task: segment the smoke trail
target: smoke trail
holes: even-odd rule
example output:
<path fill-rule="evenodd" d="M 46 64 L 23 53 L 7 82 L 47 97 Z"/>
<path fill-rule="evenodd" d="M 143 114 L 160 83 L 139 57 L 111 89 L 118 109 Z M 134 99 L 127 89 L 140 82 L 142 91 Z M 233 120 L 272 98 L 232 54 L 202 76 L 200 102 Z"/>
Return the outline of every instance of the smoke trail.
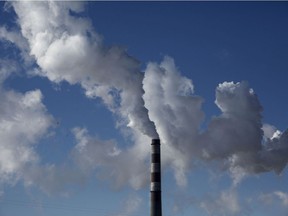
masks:
<path fill-rule="evenodd" d="M 119 116 L 119 122 L 129 127 L 140 130 L 144 134 L 154 138 L 158 137 L 154 124 L 148 119 L 148 111 L 144 106 L 142 84 L 143 75 L 140 71 L 140 63 L 135 59 L 127 54 L 125 50 L 119 47 L 107 47 L 103 46 L 101 37 L 94 31 L 89 20 L 71 15 L 70 11 L 79 12 L 83 11 L 83 3 L 77 2 L 70 3 L 64 2 L 19 2 L 12 2 L 12 4 L 18 16 L 18 20 L 23 37 L 27 39 L 30 49 L 30 53 L 35 59 L 40 68 L 34 74 L 46 77 L 53 82 L 59 83 L 65 81 L 71 84 L 79 84 L 85 89 L 87 97 L 100 97 L 106 105 L 111 111 Z"/>
<path fill-rule="evenodd" d="M 143 82 L 145 106 L 148 108 L 150 117 L 155 123 L 163 144 L 164 152 L 164 163 L 170 164 L 175 171 L 175 177 L 179 185 L 186 185 L 185 174 L 195 159 L 207 161 L 218 160 L 222 161 L 231 173 L 235 183 L 239 182 L 244 175 L 248 174 L 273 171 L 279 174 L 283 170 L 287 163 L 288 138 L 288 132 L 281 133 L 276 131 L 274 135 L 270 137 L 266 136 L 273 134 L 271 127 L 265 126 L 266 133 L 264 137 L 262 121 L 262 107 L 254 91 L 249 87 L 247 82 L 224 82 L 217 87 L 216 92 L 216 104 L 223 114 L 213 118 L 208 125 L 207 129 L 202 132 L 199 131 L 204 115 L 201 109 L 202 99 L 193 94 L 193 88 L 192 81 L 182 76 L 175 66 L 173 59 L 166 57 L 161 64 L 152 63 L 148 64 Z"/>
<path fill-rule="evenodd" d="M 172 58 L 166 57 L 160 65 L 153 63 L 148 64 L 143 82 L 145 106 L 148 108 L 150 117 L 155 123 L 161 139 L 163 152 L 163 165 L 167 164 L 171 165 L 175 172 L 175 177 L 179 185 L 186 185 L 185 173 L 189 169 L 191 160 L 191 155 L 199 151 L 196 144 L 198 135 L 199 126 L 203 119 L 204 115 L 201 109 L 202 102 L 203 100 L 199 97 L 193 95 L 193 84 L 190 80 L 180 75 L 180 74 L 176 67 Z"/>
<path fill-rule="evenodd" d="M 204 118 L 204 114 L 201 108 L 203 102 L 202 98 L 194 94 L 194 87 L 191 80 L 181 75 L 172 58 L 166 57 L 160 64 L 154 63 L 149 63 L 144 74 L 140 70 L 140 62 L 128 55 L 126 51 L 119 47 L 104 47 L 101 36 L 96 33 L 89 20 L 76 15 L 84 9 L 83 4 L 79 2 L 11 2 L 18 17 L 18 23 L 21 30 L 20 36 L 4 28 L 0 29 L 1 37 L 16 44 L 22 52 L 23 59 L 29 59 L 34 58 L 38 66 L 32 74 L 48 78 L 51 82 L 58 83 L 65 81 L 71 84 L 80 84 L 89 98 L 100 97 L 109 110 L 118 116 L 118 124 L 130 127 L 137 144 L 127 151 L 121 151 L 113 141 L 102 141 L 90 136 L 86 130 L 79 128 L 73 130 L 77 143 L 72 155 L 76 165 L 83 171 L 91 171 L 101 167 L 108 172 L 102 172 L 100 177 L 106 178 L 114 174 L 113 178 L 121 185 L 128 181 L 136 189 L 146 184 L 145 161 L 148 155 L 147 148 L 140 144 L 144 142 L 150 143 L 144 134 L 152 138 L 158 138 L 158 132 L 163 144 L 163 165 L 170 167 L 174 170 L 176 182 L 180 185 L 187 185 L 186 174 L 191 168 L 195 160 L 214 161 L 221 161 L 227 168 L 236 182 L 249 173 L 256 173 L 272 171 L 280 174 L 287 164 L 288 138 L 288 132 L 281 133 L 273 130 L 262 123 L 262 107 L 255 93 L 246 82 L 222 82 L 216 89 L 216 104 L 222 113 L 211 120 L 207 128 L 200 130 Z M 30 172 L 32 177 L 27 182 L 40 178 L 39 172 Z M 52 180 L 58 173 L 55 168 L 47 167 L 48 172 L 53 171 Z M 125 167 L 124 173 L 117 173 L 116 167 Z M 135 152 L 139 153 L 140 160 L 133 156 Z M 45 116 L 44 108 L 38 111 Z M 2 73 L 1 77 L 5 78 L 9 75 Z M 97 159 L 92 156 L 101 153 Z M 49 127 L 43 125 L 43 131 Z M 41 104 L 40 98 L 36 104 Z M 136 177 L 128 180 L 132 176 Z"/>
<path fill-rule="evenodd" d="M 113 141 L 102 141 L 92 137 L 83 129 L 73 129 L 77 145 L 71 151 L 72 164 L 66 165 L 41 164 L 40 157 L 32 145 L 36 140 L 27 142 L 22 146 L 27 147 L 27 159 L 14 160 L 18 153 L 13 150 L 20 149 L 21 143 L 7 140 L 7 145 L 3 146 L 3 152 L 10 151 L 8 147 L 16 146 L 11 152 L 11 158 L 3 157 L 4 161 L 0 161 L 1 167 L 9 169 L 9 175 L 4 182 L 13 180 L 23 179 L 25 185 L 36 185 L 47 193 L 61 192 L 67 183 L 78 184 L 84 182 L 95 169 L 103 171 L 98 171 L 98 178 L 109 179 L 113 176 L 113 185 L 118 187 L 128 183 L 135 189 L 142 187 L 148 182 L 146 162 L 149 146 L 142 143 L 150 143 L 149 137 L 158 138 L 154 123 L 149 120 L 142 96 L 144 92 L 142 88 L 143 74 L 140 70 L 140 63 L 128 55 L 125 50 L 119 47 L 106 47 L 102 45 L 102 39 L 93 29 L 89 20 L 71 14 L 71 10 L 76 13 L 83 11 L 83 3 L 79 2 L 20 2 L 10 2 L 18 17 L 18 22 L 21 32 L 11 31 L 4 27 L 0 28 L 0 38 L 15 44 L 19 49 L 27 67 L 31 66 L 31 60 L 35 59 L 38 66 L 29 74 L 46 77 L 51 81 L 55 83 L 66 81 L 71 84 L 80 84 L 85 90 L 86 96 L 91 98 L 100 97 L 109 110 L 119 116 L 117 124 L 131 129 L 131 135 L 135 145 L 127 151 L 117 151 L 117 143 Z M 35 108 L 35 116 L 26 112 L 25 118 L 31 117 L 31 123 L 47 119 L 44 105 L 38 105 L 41 101 L 42 95 L 39 90 L 30 94 L 32 99 L 39 94 L 39 102 L 34 105 L 43 108 L 43 114 Z M 1 83 L 7 78 L 14 69 L 11 64 L 5 64 L 5 68 L 1 69 L 0 78 Z M 41 128 L 41 124 L 31 135 L 44 136 L 48 129 L 52 124 L 52 120 Z M 13 161 L 18 166 L 14 169 L 9 168 Z M 9 105 L 9 101 L 3 99 L 0 104 Z M 10 133 L 5 134 L 1 134 L 1 139 L 7 137 Z M 17 137 L 17 131 L 13 130 L 11 134 Z M 14 113 L 20 113 L 22 109 L 18 108 Z M 4 114 L 0 112 L 0 118 L 5 118 Z M 19 161 L 19 167 L 15 162 Z M 9 97 L 13 98 L 12 92 Z M 14 107 L 19 106 L 15 103 Z M 95 155 L 99 156 L 96 160 Z"/>

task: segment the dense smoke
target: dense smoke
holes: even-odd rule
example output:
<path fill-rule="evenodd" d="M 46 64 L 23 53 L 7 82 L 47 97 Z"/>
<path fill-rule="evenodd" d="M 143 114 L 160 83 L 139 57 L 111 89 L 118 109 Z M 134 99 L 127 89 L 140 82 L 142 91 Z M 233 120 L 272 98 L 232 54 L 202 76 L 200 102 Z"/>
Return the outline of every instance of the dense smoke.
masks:
<path fill-rule="evenodd" d="M 148 108 L 150 118 L 154 121 L 162 143 L 163 155 L 163 164 L 170 164 L 175 172 L 175 177 L 179 185 L 186 185 L 185 173 L 189 167 L 192 154 L 196 155 L 199 151 L 197 143 L 197 138 L 199 134 L 199 126 L 203 119 L 204 115 L 201 109 L 201 105 L 203 100 L 199 97 L 193 95 L 193 84 L 188 78 L 182 77 L 175 66 L 173 59 L 167 57 L 160 65 L 153 63 L 148 64 L 143 82 L 145 106 Z"/>
<path fill-rule="evenodd" d="M 141 83 L 144 75 L 140 72 L 140 63 L 135 59 L 128 55 L 125 50 L 118 47 L 103 47 L 101 38 L 93 29 L 89 21 L 86 19 L 71 16 L 70 11 L 77 12 L 81 12 L 83 8 L 83 4 L 74 2 L 69 4 L 65 2 L 14 2 L 13 6 L 18 16 L 22 34 L 29 44 L 30 55 L 34 57 L 40 68 L 34 72 L 38 75 L 46 77 L 53 82 L 60 83 L 58 82 L 66 81 L 71 84 L 79 84 L 85 89 L 87 97 L 100 97 L 108 108 L 119 116 L 121 122 L 139 130 L 152 138 L 158 138 L 154 125 L 148 118 L 147 110 L 144 106 L 144 102 L 142 98 L 143 91 Z"/>
<path fill-rule="evenodd" d="M 87 129 L 78 127 L 71 129 L 77 143 L 71 154 L 75 168 L 68 169 L 54 165 L 47 165 L 41 170 L 37 164 L 40 159 L 32 145 L 45 135 L 52 124 L 53 120 L 42 103 L 42 95 L 40 89 L 23 94 L 1 90 L 0 110 L 1 128 L 5 128 L 6 132 L 1 134 L 0 155 L 5 152 L 5 160 L 0 160 L 0 174 L 2 182 L 17 174 L 17 178 L 23 178 L 27 185 L 36 184 L 48 191 L 62 169 L 66 170 L 68 178 L 57 181 L 56 190 L 67 181 L 82 182 L 84 177 L 96 170 L 98 178 L 112 179 L 118 187 L 128 183 L 136 189 L 144 186 L 147 182 L 149 148 L 150 138 L 161 138 L 163 149 L 163 166 L 172 168 L 178 185 L 187 185 L 186 175 L 195 160 L 210 161 L 221 161 L 230 172 L 236 184 L 246 174 L 274 171 L 280 174 L 287 164 L 288 132 L 282 133 L 272 126 L 262 123 L 262 107 L 255 93 L 246 82 L 222 82 L 216 89 L 216 104 L 222 113 L 212 119 L 205 130 L 201 128 L 204 118 L 202 108 L 203 98 L 195 95 L 192 81 L 180 74 L 172 58 L 166 56 L 161 64 L 149 63 L 143 74 L 140 69 L 140 62 L 127 54 L 125 50 L 119 47 L 104 47 L 101 36 L 96 33 L 88 19 L 75 15 L 84 9 L 83 4 L 78 2 L 11 2 L 18 17 L 19 32 L 9 30 L 4 27 L 0 28 L 0 37 L 18 46 L 25 63 L 30 65 L 33 58 L 38 66 L 29 71 L 29 75 L 45 77 L 54 83 L 67 82 L 72 85 L 79 84 L 85 91 L 86 96 L 90 98 L 98 97 L 117 118 L 117 125 L 130 130 L 130 138 L 136 143 L 129 149 L 123 150 L 112 140 L 103 141 L 89 135 Z M 5 66 L 0 71 L 1 84 L 17 67 Z M 27 153 L 20 156 L 18 151 L 22 148 Z M 23 127 L 29 117 L 30 127 Z M 25 170 L 26 175 L 21 176 L 18 171 Z M 50 177 L 44 180 L 42 171 Z"/>
<path fill-rule="evenodd" d="M 137 145 L 125 152 L 120 151 L 111 155 L 113 148 L 109 146 L 110 141 L 104 141 L 92 139 L 83 146 L 83 139 L 90 139 L 87 133 L 79 133 L 87 129 L 72 130 L 78 143 L 72 153 L 73 161 L 78 170 L 60 168 L 59 172 L 55 166 L 47 165 L 42 170 L 37 166 L 27 171 L 30 175 L 24 177 L 26 184 L 36 184 L 46 191 L 57 191 L 64 180 L 75 182 L 87 175 L 86 170 L 90 171 L 102 166 L 99 178 L 110 178 L 113 174 L 116 181 L 112 184 L 121 186 L 128 182 L 135 188 L 142 187 L 148 180 L 146 162 L 148 153 L 147 148 L 143 148 L 143 143 L 149 143 L 149 138 L 158 138 L 154 123 L 149 120 L 142 96 L 144 92 L 142 86 L 143 74 L 140 70 L 140 62 L 127 54 L 125 50 L 119 47 L 103 47 L 101 37 L 94 31 L 89 20 L 71 15 L 71 11 L 78 13 L 84 9 L 83 3 L 78 2 L 18 2 L 10 3 L 18 17 L 18 22 L 21 32 L 10 31 L 5 27 L 0 28 L 1 38 L 15 45 L 19 48 L 25 64 L 31 67 L 31 59 L 35 60 L 38 67 L 28 71 L 29 75 L 47 77 L 51 82 L 58 83 L 65 81 L 71 84 L 80 84 L 83 88 L 87 97 L 92 98 L 99 97 L 111 112 L 117 116 L 117 127 L 130 128 L 130 135 Z M 63 169 L 72 178 L 57 179 Z M 0 73 L 3 80 L 8 77 L 7 68 Z M 133 168 L 129 167 L 130 161 L 135 161 Z M 72 177 L 78 173 L 84 176 Z M 126 171 L 119 167 L 127 167 Z M 51 177 L 43 179 L 45 175 Z M 100 157 L 94 160 L 95 155 Z"/>
<path fill-rule="evenodd" d="M 265 124 L 265 137 L 262 127 L 262 108 L 257 96 L 249 86 L 247 82 L 241 82 L 237 83 L 229 82 L 225 82 L 219 85 L 216 90 L 216 104 L 222 112 L 221 116 L 214 117 L 210 122 L 206 130 L 202 132 L 199 131 L 203 117 L 203 113 L 201 110 L 202 99 L 197 96 L 193 95 L 193 86 L 191 80 L 181 76 L 174 64 L 172 58 L 165 58 L 163 62 L 159 65 L 152 63 L 148 65 L 143 82 L 145 105 L 148 108 L 150 117 L 154 121 L 162 141 L 165 143 L 164 148 L 165 159 L 170 161 L 175 169 L 175 176 L 179 184 L 185 183 L 183 179 L 185 170 L 191 165 L 191 160 L 196 157 L 205 160 L 222 160 L 230 171 L 236 183 L 240 177 L 248 173 L 257 173 L 261 172 L 274 171 L 279 174 L 287 164 L 287 131 L 283 134 L 270 126 Z"/>

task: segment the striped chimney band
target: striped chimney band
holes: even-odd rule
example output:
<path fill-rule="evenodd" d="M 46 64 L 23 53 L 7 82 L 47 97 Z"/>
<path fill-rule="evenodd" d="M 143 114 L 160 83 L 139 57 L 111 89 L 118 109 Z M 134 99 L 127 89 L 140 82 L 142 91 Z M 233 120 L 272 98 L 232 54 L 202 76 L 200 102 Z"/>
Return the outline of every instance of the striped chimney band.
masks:
<path fill-rule="evenodd" d="M 162 216 L 161 186 L 161 166 L 160 145 L 160 140 L 158 139 L 152 139 L 151 148 L 151 175 L 150 196 L 150 216 Z"/>
<path fill-rule="evenodd" d="M 160 140 L 158 139 L 152 139 L 151 148 L 151 188 L 150 186 L 151 191 L 161 191 L 161 170 L 160 145 Z"/>

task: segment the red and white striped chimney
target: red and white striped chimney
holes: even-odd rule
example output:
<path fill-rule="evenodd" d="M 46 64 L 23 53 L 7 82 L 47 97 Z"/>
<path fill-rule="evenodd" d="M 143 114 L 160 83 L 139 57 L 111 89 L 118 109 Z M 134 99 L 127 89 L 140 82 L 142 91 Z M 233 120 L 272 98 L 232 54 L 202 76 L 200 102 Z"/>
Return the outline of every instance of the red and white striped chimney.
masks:
<path fill-rule="evenodd" d="M 150 196 L 150 216 L 162 216 L 162 211 L 161 190 L 161 165 L 160 144 L 160 139 L 152 139 L 151 148 L 151 175 Z"/>

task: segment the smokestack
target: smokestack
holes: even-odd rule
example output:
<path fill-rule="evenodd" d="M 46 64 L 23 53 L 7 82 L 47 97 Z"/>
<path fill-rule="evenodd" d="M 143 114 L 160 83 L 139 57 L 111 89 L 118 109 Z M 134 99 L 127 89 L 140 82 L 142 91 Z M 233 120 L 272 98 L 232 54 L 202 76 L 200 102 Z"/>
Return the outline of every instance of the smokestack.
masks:
<path fill-rule="evenodd" d="M 150 196 L 150 216 L 162 216 L 162 211 L 161 190 L 161 165 L 160 144 L 160 139 L 152 139 L 151 148 L 151 175 Z"/>

